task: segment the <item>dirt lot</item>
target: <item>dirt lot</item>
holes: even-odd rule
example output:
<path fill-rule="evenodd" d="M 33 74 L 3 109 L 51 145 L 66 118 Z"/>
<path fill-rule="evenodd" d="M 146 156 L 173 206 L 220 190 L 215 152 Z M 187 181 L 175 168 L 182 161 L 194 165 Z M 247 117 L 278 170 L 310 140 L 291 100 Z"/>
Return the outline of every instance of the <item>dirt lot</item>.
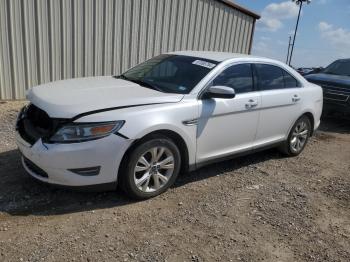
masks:
<path fill-rule="evenodd" d="M 174 187 L 159 197 L 143 202 L 131 202 L 119 192 L 101 193 L 80 193 L 51 188 L 31 180 L 21 167 L 19 155 L 13 139 L 13 124 L 17 113 L 23 102 L 0 102 L 0 261 L 201 261 L 350 261 L 350 119 L 325 119 L 320 130 L 311 140 L 303 154 L 295 158 L 285 158 L 275 150 L 268 151 L 209 166 L 196 172 L 181 176 Z"/>

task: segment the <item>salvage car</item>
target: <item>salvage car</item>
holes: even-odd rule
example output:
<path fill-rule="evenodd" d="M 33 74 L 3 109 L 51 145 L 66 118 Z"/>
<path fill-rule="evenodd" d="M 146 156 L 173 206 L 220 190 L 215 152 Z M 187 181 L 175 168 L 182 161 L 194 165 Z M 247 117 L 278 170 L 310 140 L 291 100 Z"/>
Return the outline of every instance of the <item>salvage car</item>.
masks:
<path fill-rule="evenodd" d="M 289 156 L 300 155 L 313 132 L 319 127 L 322 108 L 322 89 L 317 85 L 308 82 L 293 69 L 282 63 L 274 60 L 238 54 L 215 52 L 181 51 L 159 55 L 138 65 L 117 76 L 92 77 L 64 80 L 40 85 L 30 89 L 27 94 L 30 104 L 21 110 L 16 125 L 16 138 L 25 170 L 34 178 L 50 184 L 80 188 L 115 189 L 117 184 L 133 198 L 144 199 L 158 195 L 173 185 L 179 173 L 196 169 L 213 162 L 276 146 Z"/>
<path fill-rule="evenodd" d="M 305 76 L 308 81 L 319 85 L 323 88 L 324 98 L 324 109 L 326 113 L 335 112 L 346 113 L 350 113 L 350 59 L 339 59 L 332 63 L 322 71 L 317 74 L 312 74 Z"/>

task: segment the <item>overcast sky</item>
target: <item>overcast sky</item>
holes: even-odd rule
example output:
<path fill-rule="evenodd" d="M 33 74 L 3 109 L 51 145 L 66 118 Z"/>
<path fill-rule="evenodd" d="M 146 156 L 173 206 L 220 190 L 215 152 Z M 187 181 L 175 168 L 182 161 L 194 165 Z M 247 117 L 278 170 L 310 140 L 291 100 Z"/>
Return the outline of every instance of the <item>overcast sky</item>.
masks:
<path fill-rule="evenodd" d="M 325 66 L 339 58 L 350 58 L 350 0 L 313 0 L 311 4 L 303 6 L 302 13 L 296 40 L 292 64 L 297 67 L 304 66 Z M 285 62 L 287 53 L 288 41 L 289 35 L 293 34 L 298 12 L 298 6 L 291 1 L 265 0 L 235 0 L 235 2 L 243 6 L 260 14 L 262 17 L 257 23 L 254 38 L 252 54 L 277 59 Z"/>

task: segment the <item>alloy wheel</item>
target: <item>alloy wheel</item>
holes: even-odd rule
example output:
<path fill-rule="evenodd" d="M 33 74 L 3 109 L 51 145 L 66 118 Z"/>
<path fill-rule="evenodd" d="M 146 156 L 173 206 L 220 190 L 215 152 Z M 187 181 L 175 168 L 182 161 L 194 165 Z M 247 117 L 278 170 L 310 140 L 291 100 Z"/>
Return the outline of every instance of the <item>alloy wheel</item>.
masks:
<path fill-rule="evenodd" d="M 173 153 L 167 148 L 159 146 L 160 147 L 154 147 L 142 154 L 136 163 L 134 170 L 134 182 L 136 186 L 140 191 L 148 193 L 157 191 L 166 185 L 170 179 L 174 172 L 175 162 Z"/>
<path fill-rule="evenodd" d="M 290 147 L 293 152 L 296 153 L 300 152 L 303 148 L 307 140 L 309 132 L 308 128 L 308 124 L 304 121 L 300 121 L 295 127 L 295 128 L 290 139 Z"/>

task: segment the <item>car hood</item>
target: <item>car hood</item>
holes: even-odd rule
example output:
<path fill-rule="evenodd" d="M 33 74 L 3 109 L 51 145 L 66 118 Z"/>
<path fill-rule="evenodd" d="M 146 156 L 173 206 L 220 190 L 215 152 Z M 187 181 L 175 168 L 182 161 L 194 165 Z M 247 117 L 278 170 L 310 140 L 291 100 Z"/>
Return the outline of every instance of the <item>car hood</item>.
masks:
<path fill-rule="evenodd" d="M 350 89 L 350 78 L 349 76 L 337 75 L 327 74 L 321 73 L 317 73 L 319 74 L 311 74 L 304 77 L 308 80 L 308 81 L 320 84 L 335 84 L 340 85 L 343 87 L 349 87 Z"/>
<path fill-rule="evenodd" d="M 141 86 L 132 82 L 108 76 L 109 77 L 92 77 L 62 80 L 41 85 L 31 88 L 27 93 L 27 99 L 32 103 L 46 112 L 50 117 L 57 118 L 72 118 L 80 114 L 105 109 L 163 103 L 173 103 L 178 102 L 183 98 L 183 94 L 176 94 L 164 93 Z"/>

